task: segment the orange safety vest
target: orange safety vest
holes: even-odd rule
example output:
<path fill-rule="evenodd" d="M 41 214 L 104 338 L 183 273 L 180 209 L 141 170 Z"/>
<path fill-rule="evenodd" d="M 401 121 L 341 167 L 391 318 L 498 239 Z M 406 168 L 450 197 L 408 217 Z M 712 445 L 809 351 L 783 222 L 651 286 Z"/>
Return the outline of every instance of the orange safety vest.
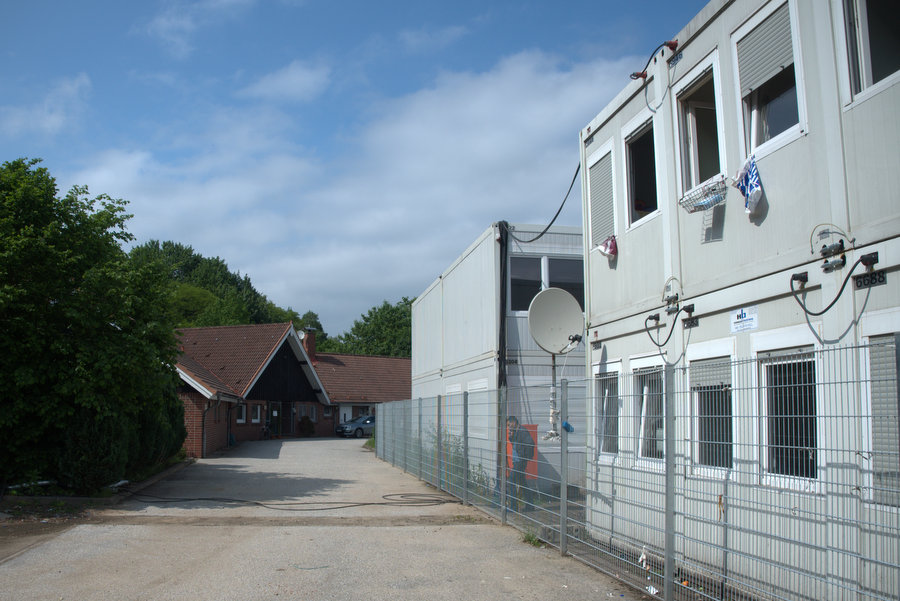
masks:
<path fill-rule="evenodd" d="M 534 446 L 534 458 L 528 458 L 525 471 L 526 479 L 533 480 L 538 478 L 538 462 L 536 461 L 537 453 L 537 424 L 520 424 L 520 427 L 526 429 L 531 435 Z M 507 426 L 506 436 L 507 456 L 507 474 L 512 467 L 512 454 L 513 456 L 512 444 L 509 439 L 510 431 Z"/>

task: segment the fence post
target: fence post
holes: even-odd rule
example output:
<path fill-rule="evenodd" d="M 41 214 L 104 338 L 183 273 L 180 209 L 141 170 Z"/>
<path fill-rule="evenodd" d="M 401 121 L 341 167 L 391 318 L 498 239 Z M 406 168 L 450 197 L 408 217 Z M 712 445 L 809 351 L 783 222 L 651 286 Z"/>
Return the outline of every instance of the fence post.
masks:
<path fill-rule="evenodd" d="M 463 482 L 463 505 L 469 505 L 469 488 L 468 483 L 469 471 L 468 467 L 469 463 L 468 455 L 469 455 L 468 425 L 469 407 L 469 394 L 467 390 L 463 395 L 463 455 L 462 460 Z"/>
<path fill-rule="evenodd" d="M 442 396 L 437 394 L 437 401 L 436 405 L 437 409 L 436 424 L 437 425 L 436 436 L 437 467 L 436 484 L 439 490 L 444 490 L 443 485 L 444 474 L 443 467 L 442 429 Z"/>
<path fill-rule="evenodd" d="M 568 419 L 568 382 L 565 378 L 561 382 L 560 410 L 559 419 L 560 426 L 559 430 L 560 434 L 560 544 L 559 548 L 561 556 L 567 554 L 568 488 L 568 430 L 561 425 L 566 423 Z"/>
<path fill-rule="evenodd" d="M 665 540 L 663 599 L 674 599 L 674 583 L 675 575 L 674 571 L 675 503 L 675 411 L 674 388 L 674 367 L 667 362 L 664 373 L 664 411 L 665 461 Z"/>
<path fill-rule="evenodd" d="M 403 443 L 403 468 L 405 472 L 409 473 L 408 456 L 408 449 L 410 432 L 409 421 L 410 423 L 409 414 L 411 411 L 411 400 L 409 401 L 403 401 L 402 408 L 403 406 L 403 425 L 402 429 Z"/>
<path fill-rule="evenodd" d="M 422 398 L 418 397 L 418 425 L 417 436 L 418 454 L 417 452 L 418 464 L 417 475 L 420 481 L 422 480 L 423 470 L 423 444 L 422 421 Z"/>
<path fill-rule="evenodd" d="M 506 526 L 507 522 L 507 449 L 505 432 L 507 407 L 506 406 L 506 388 L 505 386 L 498 389 L 498 408 L 499 420 L 498 429 L 499 455 L 500 461 L 498 466 L 500 474 L 500 507 L 501 523 Z"/>

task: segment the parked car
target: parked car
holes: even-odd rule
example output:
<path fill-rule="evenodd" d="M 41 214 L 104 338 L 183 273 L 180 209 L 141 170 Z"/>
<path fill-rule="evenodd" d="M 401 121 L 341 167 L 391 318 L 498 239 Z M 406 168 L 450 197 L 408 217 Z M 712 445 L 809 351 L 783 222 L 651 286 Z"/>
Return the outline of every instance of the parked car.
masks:
<path fill-rule="evenodd" d="M 358 438 L 365 436 L 370 436 L 374 433 L 375 421 L 375 416 L 369 415 L 364 416 L 360 416 L 349 421 L 341 424 L 335 429 L 338 436 L 354 436 Z"/>

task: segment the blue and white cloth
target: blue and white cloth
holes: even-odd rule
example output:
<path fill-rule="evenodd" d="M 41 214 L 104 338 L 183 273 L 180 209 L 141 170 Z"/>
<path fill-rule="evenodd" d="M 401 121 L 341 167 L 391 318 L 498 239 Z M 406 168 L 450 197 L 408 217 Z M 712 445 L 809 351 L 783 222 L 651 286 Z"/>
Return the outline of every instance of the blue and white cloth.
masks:
<path fill-rule="evenodd" d="M 745 200 L 745 212 L 749 214 L 754 213 L 762 193 L 761 183 L 754 155 L 750 155 L 745 162 L 741 169 L 734 178 L 734 186 L 740 190 Z"/>

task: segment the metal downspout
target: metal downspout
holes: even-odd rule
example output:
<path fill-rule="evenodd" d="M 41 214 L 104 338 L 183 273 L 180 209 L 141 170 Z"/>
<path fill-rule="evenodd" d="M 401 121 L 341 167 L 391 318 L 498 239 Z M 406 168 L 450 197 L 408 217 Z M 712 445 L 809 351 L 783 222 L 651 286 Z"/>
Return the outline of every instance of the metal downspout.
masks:
<path fill-rule="evenodd" d="M 506 387 L 507 383 L 507 352 L 506 341 L 507 319 L 509 233 L 508 229 L 509 225 L 506 221 L 501 221 L 496 224 L 498 232 L 497 239 L 499 246 L 499 273 L 500 285 L 497 362 L 497 386 L 499 407 L 497 413 L 499 419 L 495 429 L 498 433 L 497 442 L 497 452 L 503 462 L 499 466 L 501 486 L 501 523 L 506 524 L 506 429 L 506 416 L 508 412 Z"/>

